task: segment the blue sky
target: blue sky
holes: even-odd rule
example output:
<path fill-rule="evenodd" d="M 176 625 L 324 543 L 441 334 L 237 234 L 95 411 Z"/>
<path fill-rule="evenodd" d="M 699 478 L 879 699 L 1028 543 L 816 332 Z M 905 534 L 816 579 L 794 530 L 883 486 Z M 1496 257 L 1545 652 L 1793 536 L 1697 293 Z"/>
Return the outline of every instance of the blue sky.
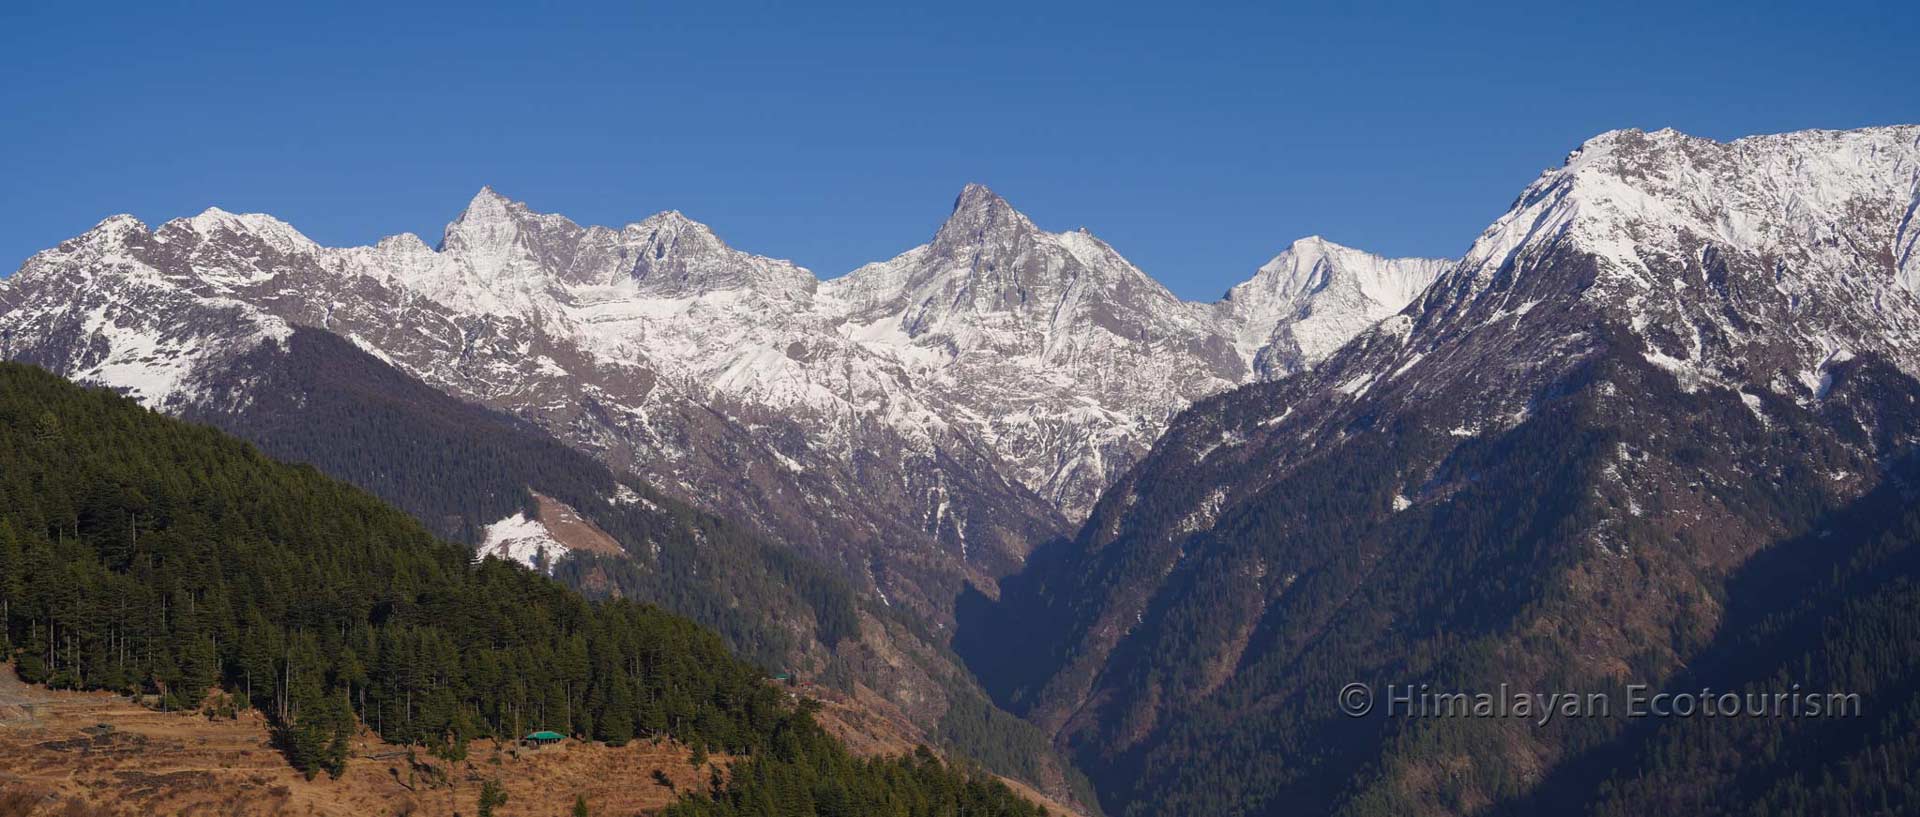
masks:
<path fill-rule="evenodd" d="M 275 213 L 325 244 L 365 243 L 404 230 L 433 239 L 482 184 L 581 222 L 619 224 L 672 208 L 710 224 L 731 244 L 837 275 L 927 240 L 966 181 L 986 182 L 1048 229 L 1088 227 L 1184 297 L 1211 299 L 1295 238 L 1309 233 L 1387 254 L 1458 255 L 1534 176 L 1591 135 L 1615 127 L 1669 127 L 1716 138 L 1806 128 L 1920 122 L 1920 2 L 1831 2 L 1784 10 L 1751 3 L 1594 4 L 1561 11 L 1539 3 L 1442 8 L 1437 4 L 898 3 L 563 3 L 541 11 L 477 2 L 402 9 L 347 3 L 294 11 L 268 4 L 73 4 L 15 0 L 0 11 L 0 270 L 119 211 L 156 223 L 209 207 Z"/>

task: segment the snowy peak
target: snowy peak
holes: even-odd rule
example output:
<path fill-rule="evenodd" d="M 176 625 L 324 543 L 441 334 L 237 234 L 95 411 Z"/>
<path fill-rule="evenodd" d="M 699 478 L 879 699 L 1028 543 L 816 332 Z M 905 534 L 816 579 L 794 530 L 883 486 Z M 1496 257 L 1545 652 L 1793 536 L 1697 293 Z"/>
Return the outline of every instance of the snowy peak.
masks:
<path fill-rule="evenodd" d="M 237 236 L 254 239 L 282 254 L 309 253 L 320 251 L 320 247 L 291 225 L 269 215 L 256 213 L 234 214 L 216 207 L 211 207 L 194 217 L 170 222 L 161 229 L 173 226 L 191 230 L 205 240 L 218 240 L 224 237 Z"/>
<path fill-rule="evenodd" d="M 1451 261 L 1440 259 L 1412 258 L 1388 258 L 1340 245 L 1316 235 L 1297 240 L 1259 269 L 1252 279 L 1229 290 L 1227 301 L 1245 306 L 1304 300 L 1332 288 L 1346 288 L 1394 313 L 1421 293 Z"/>
<path fill-rule="evenodd" d="M 1650 360 L 1673 371 L 1683 383 L 1772 383 L 1775 391 L 1809 397 L 1819 390 L 1797 389 L 1795 381 L 1815 381 L 1826 360 L 1867 351 L 1881 352 L 1909 373 L 1920 373 L 1920 299 L 1915 298 L 1915 211 L 1920 208 L 1920 125 L 1843 131 L 1806 131 L 1719 142 L 1671 131 L 1615 130 L 1592 138 L 1529 186 L 1510 211 L 1483 232 L 1456 271 L 1433 288 L 1422 323 L 1441 331 L 1469 328 L 1546 303 L 1599 310 L 1642 337 Z"/>
<path fill-rule="evenodd" d="M 1140 339 L 1177 333 L 1167 322 L 1192 323 L 1192 309 L 1101 241 L 1085 232 L 1051 233 L 1040 229 L 1026 216 L 983 185 L 969 183 L 957 198 L 952 213 L 929 243 L 886 262 L 871 264 L 831 284 L 829 290 L 859 320 L 875 320 L 891 314 L 912 337 L 932 336 L 952 341 L 961 349 L 990 347 L 1000 351 L 1038 352 L 1091 323 L 1120 338 Z"/>
<path fill-rule="evenodd" d="M 584 230 L 563 216 L 533 213 L 524 203 L 512 201 L 488 187 L 482 189 L 445 231 L 439 252 L 454 260 L 464 272 L 456 286 L 466 289 L 479 289 L 494 297 L 491 308 L 518 303 L 524 305 L 539 290 L 546 286 L 554 271 L 570 267 L 574 247 Z M 450 297 L 459 295 L 455 292 L 442 292 Z"/>
<path fill-rule="evenodd" d="M 1285 375 L 1320 361 L 1368 326 L 1402 310 L 1453 263 L 1447 260 L 1414 258 L 1390 259 L 1337 244 L 1315 235 L 1298 240 L 1259 269 L 1251 280 L 1233 287 L 1218 306 L 1243 357 L 1262 378 Z"/>
<path fill-rule="evenodd" d="M 468 252 L 480 248 L 489 248 L 496 252 L 518 239 L 519 227 L 515 211 L 525 212 L 524 205 L 517 205 L 488 186 L 481 189 L 445 229 L 441 243 L 437 249 L 441 251 Z"/>
<path fill-rule="evenodd" d="M 956 199 L 953 210 L 930 242 L 927 260 L 917 275 L 909 276 L 908 285 L 917 289 L 938 282 L 953 290 L 955 306 L 967 305 L 985 312 L 1006 311 L 1023 302 L 1029 294 L 1023 289 L 1050 284 L 1042 278 L 1049 272 L 1060 272 L 1060 264 L 1047 264 L 1045 257 L 1048 236 L 1005 200 L 981 184 L 968 184 Z"/>
<path fill-rule="evenodd" d="M 556 290 L 553 297 L 572 298 L 582 293 L 561 291 L 582 287 L 627 290 L 650 296 L 687 297 L 717 291 L 759 286 L 783 293 L 810 292 L 815 282 L 811 273 L 786 261 L 752 255 L 728 247 L 709 226 L 671 210 L 616 229 L 601 227 L 583 228 L 563 216 L 536 212 L 485 187 L 449 227 L 439 252 L 465 270 L 458 287 L 484 289 L 501 307 L 526 309 L 537 305 L 540 290 Z M 460 303 L 459 293 L 441 286 L 443 300 Z M 599 292 L 587 296 L 600 301 L 611 293 Z"/>
<path fill-rule="evenodd" d="M 1608 259 L 1619 273 L 1647 267 L 1641 250 L 1657 252 L 1685 243 L 1708 243 L 1730 252 L 1777 253 L 1817 265 L 1851 264 L 1849 243 L 1865 237 L 1891 252 L 1883 273 L 1910 282 L 1915 272 L 1896 250 L 1914 243 L 1913 207 L 1920 192 L 1920 126 L 1897 126 L 1845 131 L 1807 131 L 1752 137 L 1722 143 L 1668 129 L 1652 132 L 1617 129 L 1592 138 L 1570 154 L 1562 167 L 1544 172 L 1522 195 L 1511 211 L 1488 229 L 1468 253 L 1463 266 L 1486 278 L 1526 247 L 1565 235 L 1580 248 Z"/>
<path fill-rule="evenodd" d="M 147 237 L 151 234 L 146 224 L 131 214 L 116 214 L 102 220 L 82 234 L 62 242 L 58 247 L 40 251 L 23 262 L 14 275 L 0 281 L 0 287 L 10 283 L 17 284 L 38 274 L 58 275 L 73 273 L 72 267 L 59 264 L 56 259 L 66 259 L 82 254 L 98 256 L 125 246 L 132 237 Z"/>
<path fill-rule="evenodd" d="M 117 214 L 105 218 L 83 234 L 82 238 L 95 236 L 123 234 L 130 231 L 145 233 L 149 231 L 144 222 L 130 214 Z"/>
<path fill-rule="evenodd" d="M 445 240 L 451 240 L 457 237 L 466 238 L 493 232 L 513 232 L 518 230 L 524 222 L 544 218 L 533 213 L 525 203 L 509 199 L 490 186 L 485 186 L 472 197 L 466 206 L 446 228 Z"/>

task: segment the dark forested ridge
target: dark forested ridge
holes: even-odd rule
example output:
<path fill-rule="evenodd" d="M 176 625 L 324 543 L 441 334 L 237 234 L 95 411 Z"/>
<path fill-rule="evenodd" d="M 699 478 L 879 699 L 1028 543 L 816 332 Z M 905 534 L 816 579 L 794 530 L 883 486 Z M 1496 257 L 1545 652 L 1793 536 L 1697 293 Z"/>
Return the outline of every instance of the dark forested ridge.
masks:
<path fill-rule="evenodd" d="M 195 707 L 216 688 L 266 712 L 292 763 L 310 773 L 339 770 L 356 721 L 391 739 L 458 755 L 470 739 L 542 728 L 617 743 L 652 734 L 746 756 L 735 779 L 687 803 L 688 813 L 869 814 L 1039 814 L 995 781 L 926 758 L 853 761 L 754 667 L 732 656 L 717 635 L 648 604 L 620 600 L 592 603 L 551 580 L 490 558 L 475 565 L 468 548 L 436 538 L 411 517 L 308 467 L 282 465 L 211 429 L 152 414 L 127 398 L 80 388 L 26 365 L 0 366 L 0 644 L 27 680 L 65 688 L 106 689 L 145 695 L 166 708 Z M 769 792 L 781 795 L 782 811 L 743 811 Z"/>
<path fill-rule="evenodd" d="M 531 507 L 530 489 L 570 505 L 626 546 L 634 563 L 560 564 L 559 576 L 575 587 L 654 602 L 720 632 L 737 651 L 768 666 L 785 666 L 809 639 L 830 647 L 855 631 L 857 599 L 851 588 L 819 566 L 736 525 L 664 496 L 638 480 L 617 478 L 604 464 L 563 444 L 519 418 L 453 398 L 411 378 L 329 332 L 300 327 L 281 346 L 264 345 L 249 354 L 184 415 L 249 440 L 276 459 L 305 463 L 371 492 L 416 517 L 444 537 L 477 544 L 482 526 Z"/>

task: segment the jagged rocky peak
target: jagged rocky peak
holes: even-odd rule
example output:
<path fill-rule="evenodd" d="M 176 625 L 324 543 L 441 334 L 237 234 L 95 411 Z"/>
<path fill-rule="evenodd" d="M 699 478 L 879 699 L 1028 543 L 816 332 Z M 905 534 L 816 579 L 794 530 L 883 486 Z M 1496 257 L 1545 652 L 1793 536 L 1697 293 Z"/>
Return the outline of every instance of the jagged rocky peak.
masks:
<path fill-rule="evenodd" d="M 524 279 L 548 277 L 571 266 L 583 229 L 564 216 L 535 213 L 523 203 L 510 200 L 489 187 L 483 187 L 463 211 L 446 229 L 439 251 L 456 260 L 469 273 L 464 285 L 482 287 L 499 295 L 503 289 L 523 289 L 531 286 Z"/>
<path fill-rule="evenodd" d="M 1048 256 L 1049 238 L 1024 215 L 982 184 L 968 184 L 957 198 L 952 212 L 903 282 L 910 298 L 926 308 L 926 324 L 945 312 L 1021 313 L 1044 300 L 1053 300 L 1065 266 Z"/>
<path fill-rule="evenodd" d="M 476 245 L 488 245 L 512 240 L 517 237 L 516 209 L 525 213 L 525 206 L 514 202 L 501 195 L 490 186 L 484 186 L 445 229 L 439 249 L 443 251 Z"/>
<path fill-rule="evenodd" d="M 808 270 L 785 260 L 757 256 L 728 246 L 708 225 L 670 209 L 624 228 L 612 237 L 610 266 L 617 265 L 648 294 L 681 297 L 723 290 L 752 289 L 793 298 L 805 298 L 818 286 L 818 279 Z"/>
<path fill-rule="evenodd" d="M 116 214 L 103 219 L 85 232 L 62 242 L 56 247 L 40 251 L 24 261 L 13 276 L 0 279 L 0 289 L 30 278 L 35 274 L 62 274 L 66 268 L 54 261 L 64 260 L 81 253 L 90 252 L 96 255 L 108 248 L 122 245 L 132 236 L 149 236 L 148 226 L 132 214 Z"/>
<path fill-rule="evenodd" d="M 482 190 L 448 229 L 440 251 L 472 273 L 466 283 L 497 292 L 528 288 L 528 277 L 545 287 L 637 287 L 638 295 L 684 297 L 722 290 L 755 288 L 804 297 L 818 283 L 810 272 L 787 261 L 757 256 L 728 247 L 710 227 L 672 209 L 620 228 L 582 227 L 561 215 L 536 213 L 523 203 L 510 200 L 489 187 Z"/>
<path fill-rule="evenodd" d="M 123 213 L 106 217 L 85 233 L 80 238 L 103 235 L 122 234 L 129 231 L 148 232 L 147 225 L 135 216 Z"/>
<path fill-rule="evenodd" d="M 938 230 L 932 243 L 936 251 L 945 254 L 975 253 L 997 243 L 1002 247 L 1038 230 L 1029 219 L 996 193 L 980 183 L 968 183 L 956 198 L 951 214 Z"/>
<path fill-rule="evenodd" d="M 1074 327 L 1094 324 L 1130 341 L 1171 334 L 1167 322 L 1188 325 L 1186 335 L 1199 331 L 1192 309 L 1105 244 L 1085 231 L 1054 233 L 1043 230 L 985 185 L 969 184 L 960 192 L 951 214 L 928 243 L 885 262 L 870 264 L 830 284 L 830 291 L 858 320 L 897 316 L 903 329 L 914 337 L 933 335 L 953 339 L 963 348 L 983 342 L 996 348 L 1035 347 L 1072 332 Z M 986 336 L 982 330 L 1015 333 Z"/>

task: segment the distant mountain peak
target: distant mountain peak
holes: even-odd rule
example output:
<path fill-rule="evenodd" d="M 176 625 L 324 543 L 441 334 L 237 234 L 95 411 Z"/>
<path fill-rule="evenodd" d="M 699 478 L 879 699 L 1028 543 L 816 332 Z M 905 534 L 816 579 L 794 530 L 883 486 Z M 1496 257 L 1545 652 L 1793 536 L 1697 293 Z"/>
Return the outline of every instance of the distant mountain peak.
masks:
<path fill-rule="evenodd" d="M 198 215 L 168 222 L 162 229 L 176 226 L 190 230 L 206 239 L 213 239 L 223 233 L 252 237 L 281 253 L 315 252 L 321 249 L 318 245 L 290 224 L 270 215 L 259 213 L 235 214 L 217 207 L 209 207 Z"/>
<path fill-rule="evenodd" d="M 702 243 L 721 248 L 729 248 L 711 226 L 687 216 L 678 209 L 660 212 L 625 227 L 622 232 L 644 233 L 653 236 L 665 234 L 677 237 L 684 235 L 695 238 Z"/>
<path fill-rule="evenodd" d="M 123 213 L 109 216 L 103 219 L 88 231 L 88 233 L 106 231 L 122 231 L 130 229 L 146 232 L 147 227 L 141 220 L 130 214 Z"/>
<path fill-rule="evenodd" d="M 149 227 L 142 221 L 133 215 L 124 213 L 110 216 L 101 220 L 82 234 L 69 241 L 97 244 L 104 241 L 115 241 L 134 234 L 144 235 L 150 232 Z"/>
<path fill-rule="evenodd" d="M 1219 306 L 1237 326 L 1236 344 L 1262 377 L 1273 377 L 1297 371 L 1326 357 L 1360 331 L 1405 307 L 1454 262 L 1440 259 L 1388 258 L 1338 244 L 1316 234 L 1299 239 L 1263 265 L 1250 280 L 1231 288 Z"/>
<path fill-rule="evenodd" d="M 525 205 L 507 198 L 496 191 L 490 186 L 484 186 L 473 196 L 462 210 L 449 225 L 449 230 L 456 225 L 495 223 L 511 218 L 515 209 L 525 211 Z"/>
<path fill-rule="evenodd" d="M 960 193 L 956 198 L 953 210 L 958 211 L 965 209 L 998 205 L 1006 205 L 1006 201 L 984 184 L 976 182 L 969 182 L 964 185 Z"/>
<path fill-rule="evenodd" d="M 938 230 L 931 245 L 939 251 L 953 253 L 993 243 L 1004 246 L 1025 234 L 1038 231 L 1033 223 L 1006 200 L 979 183 L 968 183 L 956 198 L 951 214 Z"/>
<path fill-rule="evenodd" d="M 520 203 L 507 197 L 488 184 L 482 186 L 470 200 L 469 208 L 476 206 L 510 206 Z"/>

